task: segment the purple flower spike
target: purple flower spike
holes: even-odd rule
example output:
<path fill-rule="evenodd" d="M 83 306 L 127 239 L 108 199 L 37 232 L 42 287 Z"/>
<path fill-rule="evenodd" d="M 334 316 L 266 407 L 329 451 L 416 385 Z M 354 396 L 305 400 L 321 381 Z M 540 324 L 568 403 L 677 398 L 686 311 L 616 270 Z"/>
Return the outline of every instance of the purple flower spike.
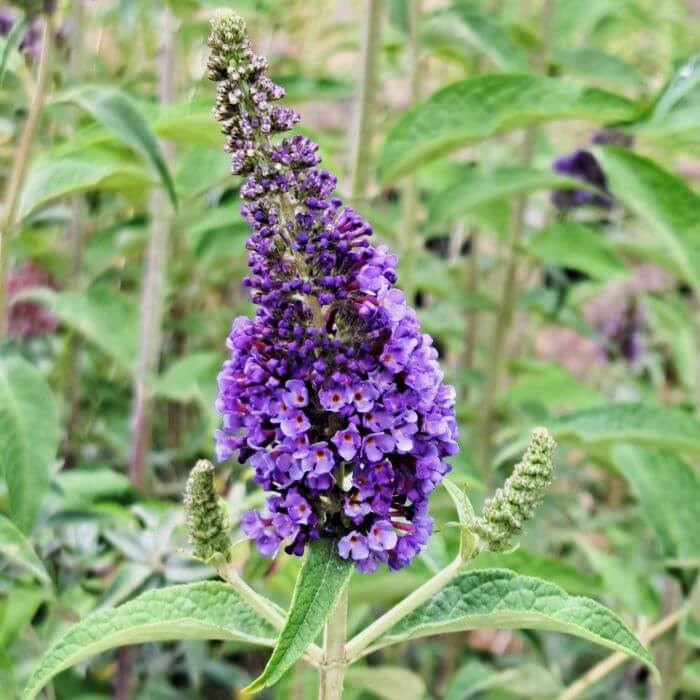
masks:
<path fill-rule="evenodd" d="M 221 123 L 234 174 L 243 176 L 241 213 L 252 229 L 247 245 L 249 273 L 243 282 L 256 309 L 254 319 L 236 318 L 226 344 L 230 354 L 219 373 L 216 406 L 224 421 L 216 436 L 218 457 L 250 463 L 254 481 L 267 492 L 264 511 L 244 514 L 241 527 L 265 556 L 274 556 L 284 543 L 287 553 L 300 556 L 309 542 L 325 536 L 336 538 L 339 555 L 354 561 L 359 572 L 372 573 L 383 563 L 393 570 L 407 566 L 425 545 L 432 528 L 427 499 L 449 468 L 444 459 L 456 452 L 455 391 L 444 383 L 431 338 L 421 332 L 417 316 L 395 284 L 397 259 L 386 247 L 370 244 L 371 227 L 335 195 L 336 178 L 319 166 L 318 146 L 304 135 L 287 133 L 300 117 L 278 103 L 285 92 L 266 76 L 267 60 L 254 54 L 242 21 L 231 13 L 217 14 L 209 41 L 212 52 L 208 62 L 208 76 L 218 83 L 215 116 Z"/>

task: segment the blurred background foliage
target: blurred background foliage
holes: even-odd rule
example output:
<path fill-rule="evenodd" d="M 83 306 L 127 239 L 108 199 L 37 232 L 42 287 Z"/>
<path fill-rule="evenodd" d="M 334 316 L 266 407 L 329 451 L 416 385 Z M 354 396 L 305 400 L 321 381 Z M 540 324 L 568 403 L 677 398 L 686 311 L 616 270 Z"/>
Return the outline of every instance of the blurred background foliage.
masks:
<path fill-rule="evenodd" d="M 447 375 L 457 388 L 462 452 L 453 460 L 454 476 L 478 503 L 507 473 L 534 423 L 548 425 L 559 441 L 556 484 L 515 553 L 482 555 L 472 566 L 498 566 L 549 579 L 571 592 L 601 599 L 641 632 L 673 616 L 653 647 L 666 681 L 655 687 L 642 667 L 631 663 L 582 686 L 570 686 L 605 654 L 580 640 L 530 632 L 482 631 L 415 642 L 377 653 L 348 674 L 347 698 L 553 698 L 700 697 L 700 618 L 696 580 L 700 557 L 700 320 L 700 4 L 694 0 L 351 0 L 170 0 L 61 0 L 0 7 L 0 166 L 3 184 L 0 377 L 0 585 L 0 698 L 15 698 L 40 655 L 72 623 L 93 610 L 117 605 L 150 587 L 211 577 L 188 553 L 180 498 L 187 471 L 197 458 L 212 456 L 216 379 L 232 317 L 251 312 L 240 282 L 246 267 L 246 226 L 238 216 L 238 191 L 211 112 L 215 89 L 203 79 L 209 14 L 223 3 L 244 15 L 258 51 L 269 56 L 272 75 L 303 115 L 301 130 L 320 142 L 325 165 L 339 176 L 339 189 L 374 225 L 376 237 L 400 253 L 400 283 L 418 308 L 425 331 L 434 335 Z M 267 653 L 227 643 L 152 644 L 101 655 L 55 678 L 45 697 L 81 700 L 104 698 L 232 698 L 262 669 Z M 425 554 L 406 571 L 353 578 L 350 625 L 354 630 L 445 565 L 458 543 L 448 496 L 439 490 L 431 502 L 438 530 Z M 246 578 L 281 605 L 289 600 L 299 561 L 282 555 L 272 564 L 241 543 L 235 553 Z M 244 464 L 218 470 L 236 534 L 241 511 L 262 500 Z M 313 698 L 314 673 L 303 667 L 260 697 Z M 21 6 L 50 12 L 28 17 Z"/>

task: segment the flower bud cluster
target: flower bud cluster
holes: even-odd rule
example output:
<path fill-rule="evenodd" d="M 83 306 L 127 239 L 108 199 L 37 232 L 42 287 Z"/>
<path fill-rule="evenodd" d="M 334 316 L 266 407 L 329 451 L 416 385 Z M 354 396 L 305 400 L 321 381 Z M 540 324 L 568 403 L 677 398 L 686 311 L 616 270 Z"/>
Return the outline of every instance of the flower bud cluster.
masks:
<path fill-rule="evenodd" d="M 200 459 L 191 471 L 186 485 L 184 501 L 191 544 L 195 547 L 195 555 L 205 561 L 218 554 L 228 561 L 230 546 L 225 517 L 214 483 L 214 468 L 210 461 Z"/>
<path fill-rule="evenodd" d="M 236 455 L 240 462 L 249 461 L 254 471 L 253 480 L 269 492 L 264 511 L 245 513 L 242 526 L 264 555 L 274 556 L 284 542 L 288 553 L 301 555 L 310 539 L 337 537 L 340 556 L 353 559 L 361 572 L 372 572 L 382 561 L 395 570 L 408 564 L 428 540 L 433 525 L 428 513 L 428 496 L 450 468 L 444 458 L 457 452 L 453 389 L 444 384 L 431 338 L 421 333 L 416 315 L 395 285 L 396 257 L 383 246 L 374 247 L 369 241 L 371 226 L 333 194 L 337 179 L 319 167 L 318 145 L 300 134 L 271 138 L 290 129 L 300 117 L 277 103 L 285 92 L 266 76 L 267 61 L 253 53 L 242 19 L 224 11 L 215 18 L 210 39 L 209 78 L 218 83 L 215 117 L 221 123 L 234 174 L 247 177 L 241 188 L 242 212 L 253 232 L 248 242 L 250 276 L 243 280 L 257 309 L 253 319 L 236 317 L 227 344 L 231 354 L 220 372 L 217 408 L 223 417 L 223 427 L 216 436 L 219 461 Z"/>
<path fill-rule="evenodd" d="M 510 549 L 512 537 L 520 533 L 526 521 L 532 518 L 547 488 L 551 483 L 553 468 L 552 457 L 556 443 L 545 428 L 537 428 L 532 433 L 529 445 L 522 459 L 515 467 L 502 488 L 497 490 L 493 498 L 485 500 L 481 515 L 474 524 L 474 530 L 492 551 L 504 551 Z"/>

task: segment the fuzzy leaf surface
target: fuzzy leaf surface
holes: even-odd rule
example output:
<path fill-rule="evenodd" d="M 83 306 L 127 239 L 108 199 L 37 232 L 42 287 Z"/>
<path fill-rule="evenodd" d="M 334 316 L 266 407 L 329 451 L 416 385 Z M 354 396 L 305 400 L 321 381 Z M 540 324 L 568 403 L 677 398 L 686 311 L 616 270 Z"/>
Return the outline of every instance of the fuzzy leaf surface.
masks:
<path fill-rule="evenodd" d="M 507 570 L 489 569 L 459 575 L 425 603 L 400 621 L 377 641 L 373 649 L 425 636 L 485 628 L 510 629 L 530 629 L 564 633 L 583 638 L 607 648 L 625 653 L 647 665 L 654 673 L 658 673 L 652 657 L 635 636 L 613 612 L 592 599 L 567 594 L 563 589 L 543 580 L 519 575 Z"/>
<path fill-rule="evenodd" d="M 63 670 L 94 654 L 125 645 L 159 641 L 184 640 L 235 640 L 267 646 L 274 644 L 274 629 L 257 613 L 229 585 L 219 582 L 207 581 L 188 585 L 176 586 L 150 591 L 114 609 L 95 612 L 69 629 L 45 654 L 32 674 L 22 696 L 23 700 L 32 700 L 49 680 Z"/>

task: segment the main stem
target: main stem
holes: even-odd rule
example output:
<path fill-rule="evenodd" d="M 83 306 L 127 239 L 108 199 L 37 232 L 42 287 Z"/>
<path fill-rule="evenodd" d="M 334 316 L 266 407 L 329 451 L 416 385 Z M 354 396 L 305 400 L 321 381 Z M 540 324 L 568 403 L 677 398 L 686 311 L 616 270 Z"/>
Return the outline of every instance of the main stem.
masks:
<path fill-rule="evenodd" d="M 371 171 L 371 150 L 373 126 L 373 116 L 381 35 L 382 3 L 378 0 L 365 0 L 363 15 L 361 58 L 361 69 L 356 117 L 353 137 L 353 149 L 351 155 L 351 177 L 349 193 L 351 204 L 356 206 L 365 202 Z"/>
<path fill-rule="evenodd" d="M 133 435 L 129 460 L 129 475 L 132 482 L 140 489 L 144 488 L 146 480 L 146 462 L 151 440 L 152 396 L 148 385 L 151 375 L 156 371 L 163 319 L 164 293 L 167 269 L 167 254 L 172 216 L 168 199 L 162 187 L 158 187 L 151 194 L 149 210 L 150 217 L 149 238 L 141 300 L 141 314 L 139 328 L 139 344 L 133 381 L 134 397 L 131 420 Z M 175 31 L 171 11 L 165 6 L 161 11 L 161 43 L 158 59 L 158 83 L 160 104 L 167 104 L 173 100 L 175 91 L 174 44 Z M 167 160 L 171 160 L 173 155 L 172 145 L 164 142 L 162 148 Z"/>
<path fill-rule="evenodd" d="M 480 413 L 477 420 L 477 431 L 475 449 L 475 459 L 486 478 L 487 484 L 490 480 L 490 461 L 495 419 L 495 409 L 506 358 L 508 334 L 513 319 L 518 291 L 519 251 L 518 249 L 525 232 L 525 216 L 528 200 L 527 196 L 522 196 L 517 201 L 514 212 L 508 244 L 508 257 L 501 300 L 497 313 L 486 370 L 486 382 L 482 396 Z M 543 72 L 547 66 L 554 0 L 544 0 L 540 17 L 542 48 L 536 59 L 535 68 L 538 72 Z M 535 127 L 531 127 L 526 130 L 522 145 L 521 164 L 529 166 L 533 158 L 536 133 Z"/>
<path fill-rule="evenodd" d="M 343 683 L 347 663 L 346 650 L 348 599 L 348 587 L 345 588 L 341 595 L 335 610 L 328 619 L 324 630 L 323 663 L 319 671 L 319 700 L 342 700 Z"/>
<path fill-rule="evenodd" d="M 34 90 L 32 95 L 27 118 L 23 129 L 7 183 L 3 204 L 2 218 L 0 222 L 0 342 L 5 338 L 7 313 L 6 304 L 5 280 L 7 267 L 7 251 L 8 239 L 14 228 L 17 208 L 22 186 L 46 93 L 52 63 L 53 43 L 53 26 L 50 16 L 45 15 L 44 22 L 41 53 Z"/>

